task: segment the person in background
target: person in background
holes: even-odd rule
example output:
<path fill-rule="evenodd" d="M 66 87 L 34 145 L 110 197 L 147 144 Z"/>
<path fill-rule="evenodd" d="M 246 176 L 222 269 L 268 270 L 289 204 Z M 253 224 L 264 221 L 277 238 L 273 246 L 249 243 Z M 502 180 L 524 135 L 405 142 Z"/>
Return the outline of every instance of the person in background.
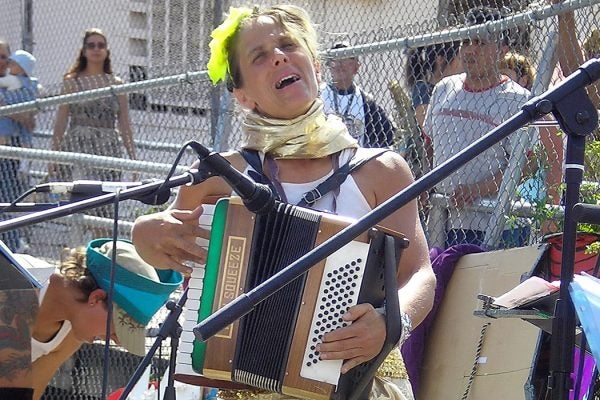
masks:
<path fill-rule="evenodd" d="M 36 60 L 34 56 L 28 52 L 23 50 L 16 50 L 11 56 L 9 60 L 10 75 L 16 77 L 19 82 L 19 88 L 14 90 L 8 91 L 5 95 L 8 104 L 13 104 L 35 100 L 39 96 L 40 88 L 38 79 L 33 76 Z M 31 148 L 33 145 L 33 132 L 35 128 L 35 120 L 31 118 L 32 124 L 19 124 L 19 136 L 21 140 L 21 146 Z M 30 186 L 30 160 L 21 160 L 20 165 L 20 180 L 22 185 L 26 188 Z"/>
<path fill-rule="evenodd" d="M 19 147 L 24 145 L 24 132 L 31 132 L 34 127 L 34 114 L 27 112 L 0 117 L 0 145 Z M 21 161 L 17 159 L 0 159 L 0 203 L 10 203 L 24 191 L 24 185 L 20 178 Z M 4 40 L 0 38 L 0 77 L 7 77 L 11 80 L 18 79 L 21 86 L 27 83 L 28 79 L 24 77 L 15 76 L 9 73 L 9 63 L 16 71 L 20 68 L 14 61 L 10 61 L 10 45 Z M 18 229 L 0 233 L 0 238 L 13 252 L 24 252 L 27 248 L 27 244 L 22 233 Z M 0 89 L 0 106 L 22 102 L 24 98 L 33 99 L 29 97 L 35 95 L 24 87 L 13 90 L 5 88 Z M 35 60 L 30 54 L 15 52 L 23 63 L 32 70 Z M 0 212 L 0 221 L 9 218 L 8 214 Z"/>
<path fill-rule="evenodd" d="M 383 109 L 375 101 L 373 97 L 353 81 L 359 70 L 360 64 L 357 57 L 327 61 L 331 73 L 332 81 L 321 86 L 321 98 L 324 103 L 325 113 L 338 115 L 344 121 L 352 137 L 356 138 L 362 147 L 390 147 L 394 144 L 395 136 L 395 127 Z M 337 42 L 330 49 L 338 49 L 350 47 L 348 42 Z"/>
<path fill-rule="evenodd" d="M 508 50 L 508 32 L 489 33 L 482 28 L 482 33 L 463 41 L 460 52 L 465 73 L 446 77 L 435 86 L 425 120 L 425 133 L 431 137 L 434 151 L 433 166 L 439 165 L 514 115 L 528 99 L 531 93 L 499 72 L 498 64 Z M 482 245 L 489 225 L 490 213 L 473 210 L 472 205 L 479 203 L 481 199 L 495 200 L 512 150 L 514 141 L 518 140 L 518 135 L 513 135 L 488 149 L 436 186 L 438 192 L 449 196 L 448 223 L 446 246 L 464 243 Z M 468 26 L 480 25 L 503 18 L 500 11 L 489 7 L 473 8 L 467 13 L 466 20 Z M 512 247 L 526 244 L 530 230 L 525 226 L 503 230 L 501 242 L 503 247 Z M 551 170 L 546 177 L 549 186 L 558 187 L 561 177 L 560 163 L 552 163 Z M 540 138 L 548 151 L 560 152 L 561 146 L 556 147 L 552 142 L 552 136 L 540 129 Z"/>
<path fill-rule="evenodd" d="M 52 140 L 51 149 L 57 151 L 74 152 L 121 158 L 124 147 L 130 159 L 136 160 L 136 153 L 129 116 L 127 95 L 117 95 L 92 100 L 60 105 L 57 111 Z M 63 92 L 70 93 L 90 90 L 123 83 L 123 81 L 112 72 L 111 55 L 106 36 L 100 29 L 94 28 L 85 31 L 82 42 L 82 46 L 74 63 L 63 77 Z M 50 181 L 72 181 L 76 179 L 86 179 L 104 181 L 120 181 L 122 174 L 120 170 L 82 166 L 77 170 L 71 165 L 50 164 L 48 172 Z M 93 216 L 108 218 L 113 216 L 112 206 L 102 206 L 85 212 Z M 109 229 L 95 226 L 90 229 L 93 237 L 106 237 L 112 235 Z M 135 174 L 133 180 L 138 179 Z"/>
<path fill-rule="evenodd" d="M 559 41 L 557 51 L 558 59 L 562 74 L 565 77 L 573 73 L 587 60 L 600 57 L 600 29 L 595 29 L 590 32 L 582 44 L 578 40 L 574 11 L 570 10 L 558 16 L 558 25 Z M 586 87 L 586 90 L 590 99 L 597 109 L 600 109 L 600 80 Z M 560 4 L 564 0 L 548 0 L 553 4 Z"/>
<path fill-rule="evenodd" d="M 130 159 L 134 160 L 136 156 L 132 130 L 130 124 L 128 102 L 125 94 L 58 106 L 52 141 L 52 150 L 61 151 L 78 152 L 115 157 L 122 157 L 122 150 L 124 146 Z M 94 28 L 85 31 L 82 42 L 82 46 L 74 63 L 64 76 L 63 89 L 65 93 L 79 92 L 124 83 L 121 79 L 113 74 L 110 53 L 106 36 L 100 29 Z M 79 171 L 80 178 L 105 181 L 121 181 L 121 171 L 96 168 L 91 168 L 84 171 Z M 75 172 L 71 166 L 57 166 L 53 164 L 49 168 L 50 179 L 64 181 L 73 181 Z"/>
<path fill-rule="evenodd" d="M 85 343 L 90 343 L 99 338 L 109 338 L 137 356 L 145 356 L 145 326 L 162 305 L 167 301 L 169 296 L 183 281 L 181 274 L 171 270 L 156 270 L 141 259 L 132 244 L 126 241 L 117 241 L 115 280 L 110 333 L 107 337 L 108 295 L 110 290 L 111 260 L 114 247 L 111 239 L 98 239 L 90 242 L 88 246 L 71 249 L 57 272 L 51 275 L 46 286 L 42 288 L 39 297 L 39 311 L 31 332 L 31 349 L 34 395 L 34 399 L 39 399 L 48 383 L 60 366 Z"/>
<path fill-rule="evenodd" d="M 299 204 L 303 194 L 325 180 L 334 170 L 359 154 L 379 154 L 348 176 L 337 190 L 329 192 L 311 206 L 319 211 L 328 210 L 344 217 L 359 218 L 413 182 L 412 174 L 403 158 L 393 152 L 361 148 L 338 116 L 325 114 L 319 92 L 317 37 L 309 16 L 303 9 L 288 4 L 263 8 L 231 8 L 228 18 L 212 32 L 211 55 L 207 68 L 214 85 L 223 79 L 244 112 L 245 149 L 258 155 L 265 171 L 277 171 L 268 177 L 277 182 L 277 194 L 289 204 Z M 140 255 L 149 263 L 189 272 L 188 261 L 205 263 L 207 253 L 196 241 L 198 237 L 209 239 L 210 233 L 197 225 L 204 200 L 215 196 L 228 197 L 233 191 L 221 177 L 213 177 L 198 185 L 181 188 L 174 202 L 167 210 L 137 218 L 132 231 L 132 238 Z M 403 234 L 410 239 L 410 246 L 403 252 L 397 275 L 403 325 L 403 338 L 410 332 L 410 326 L 417 326 L 431 308 L 435 283 L 415 200 L 383 220 L 381 225 Z M 317 347 L 323 360 L 343 360 L 342 373 L 374 357 L 381 351 L 385 337 L 384 317 L 370 304 L 360 304 L 350 308 L 343 317 L 352 324 L 325 334 Z M 390 360 L 392 375 L 375 377 L 371 398 L 406 399 L 412 397 L 406 377 L 400 375 L 399 353 L 396 361 Z M 224 153 L 225 158 L 238 170 L 256 174 L 238 151 Z M 254 399 L 281 399 L 290 397 L 264 393 Z M 249 398 L 249 393 L 233 394 L 240 399 Z"/>
<path fill-rule="evenodd" d="M 556 188 L 546 188 L 546 182 L 545 175 L 550 172 L 552 163 L 556 163 L 560 169 L 560 157 L 551 157 L 540 143 L 536 143 L 527 155 L 527 164 L 523 171 L 524 179 L 517 188 L 518 195 L 525 200 L 533 204 L 542 203 L 547 203 L 549 193 L 554 193 L 554 196 L 558 196 Z M 535 80 L 536 73 L 532 63 L 528 57 L 514 52 L 507 52 L 499 63 L 499 69 L 501 73 L 528 90 L 531 90 Z M 560 137 L 556 128 L 544 128 L 548 133 L 545 137 L 555 139 L 551 145 L 555 151 L 560 150 Z"/>
<path fill-rule="evenodd" d="M 462 72 L 462 66 L 458 54 L 460 42 L 449 42 L 409 50 L 406 68 L 406 82 L 410 92 L 412 105 L 418 125 L 426 157 L 421 167 L 422 171 L 429 171 L 432 167 L 433 152 L 431 138 L 424 131 L 424 121 L 434 87 L 442 78 Z M 420 202 L 423 209 L 427 213 L 429 193 L 422 194 Z"/>
<path fill-rule="evenodd" d="M 498 68 L 501 73 L 509 77 L 509 78 L 523 87 L 531 91 L 536 75 L 535 70 L 529 58 L 515 52 L 507 52 L 501 60 L 500 60 Z"/>
<path fill-rule="evenodd" d="M 460 42 L 450 42 L 448 43 L 438 44 L 409 50 L 406 68 L 406 82 L 411 94 L 412 103 L 415 110 L 417 120 L 421 128 L 423 128 L 424 120 L 434 86 L 444 77 L 456 74 L 462 72 L 462 67 L 460 59 L 458 56 L 460 46 Z"/>
<path fill-rule="evenodd" d="M 38 79 L 33 76 L 33 72 L 36 64 L 36 60 L 34 56 L 28 52 L 23 50 L 17 50 L 10 56 L 9 61 L 10 75 L 16 77 L 19 81 L 19 88 L 5 92 L 4 95 L 6 100 L 6 104 L 13 104 L 35 100 L 38 96 L 39 92 L 39 86 Z M 33 132 L 35 126 L 27 126 L 20 123 L 19 130 L 19 135 L 21 138 L 21 144 L 26 147 L 31 147 Z"/>

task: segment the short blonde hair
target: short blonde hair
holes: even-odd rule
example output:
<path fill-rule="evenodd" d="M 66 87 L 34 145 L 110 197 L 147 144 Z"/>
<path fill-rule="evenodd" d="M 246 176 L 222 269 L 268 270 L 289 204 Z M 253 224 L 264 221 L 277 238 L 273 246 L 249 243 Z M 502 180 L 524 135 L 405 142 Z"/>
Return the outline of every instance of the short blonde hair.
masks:
<path fill-rule="evenodd" d="M 231 91 L 235 88 L 241 87 L 243 83 L 240 70 L 239 55 L 237 51 L 237 44 L 239 40 L 239 35 L 242 29 L 250 24 L 258 18 L 262 16 L 266 16 L 271 18 L 282 27 L 283 30 L 297 40 L 308 52 L 315 63 L 318 57 L 318 47 L 317 34 L 309 15 L 305 10 L 299 7 L 291 5 L 278 5 L 262 9 L 258 6 L 254 7 L 252 14 L 242 21 L 238 30 L 231 38 L 227 44 L 227 50 L 230 76 L 227 81 L 227 88 Z"/>
<path fill-rule="evenodd" d="M 535 78 L 535 70 L 530 60 L 526 56 L 516 53 L 512 52 L 508 52 L 499 62 L 498 69 L 507 69 L 511 70 L 515 72 L 517 76 L 517 82 L 523 77 L 527 79 L 527 83 L 526 87 L 530 90 Z"/>

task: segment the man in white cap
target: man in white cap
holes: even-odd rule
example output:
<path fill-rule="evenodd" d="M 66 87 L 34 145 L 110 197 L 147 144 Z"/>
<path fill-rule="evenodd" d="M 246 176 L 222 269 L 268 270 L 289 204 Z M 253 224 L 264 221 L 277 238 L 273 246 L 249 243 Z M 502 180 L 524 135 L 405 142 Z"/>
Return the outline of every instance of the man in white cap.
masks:
<path fill-rule="evenodd" d="M 321 85 L 321 99 L 323 100 L 325 113 L 338 115 L 346 125 L 350 134 L 356 139 L 362 147 L 390 147 L 394 144 L 395 128 L 383 108 L 376 103 L 372 95 L 363 90 L 354 80 L 361 64 L 356 56 L 342 59 L 332 60 L 327 63 L 331 73 L 332 82 Z M 350 47 L 348 42 L 343 41 L 334 44 L 330 49 L 338 49 Z"/>

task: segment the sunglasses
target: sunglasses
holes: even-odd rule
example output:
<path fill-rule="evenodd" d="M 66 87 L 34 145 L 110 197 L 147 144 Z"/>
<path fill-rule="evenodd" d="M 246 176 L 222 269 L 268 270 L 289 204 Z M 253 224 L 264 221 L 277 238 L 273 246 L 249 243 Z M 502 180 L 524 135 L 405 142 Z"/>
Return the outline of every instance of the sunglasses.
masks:
<path fill-rule="evenodd" d="M 107 47 L 106 43 L 102 42 L 88 42 L 84 44 L 84 47 L 91 50 L 96 48 L 100 50 L 106 49 Z"/>

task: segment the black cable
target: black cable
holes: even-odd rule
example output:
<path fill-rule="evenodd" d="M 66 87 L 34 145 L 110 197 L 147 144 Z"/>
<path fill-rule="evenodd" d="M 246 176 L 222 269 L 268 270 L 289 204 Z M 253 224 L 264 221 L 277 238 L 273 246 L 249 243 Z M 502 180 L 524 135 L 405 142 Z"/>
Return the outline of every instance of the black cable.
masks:
<path fill-rule="evenodd" d="M 162 193 L 166 188 L 166 186 L 169 180 L 174 174 L 178 165 L 182 158 L 186 149 L 188 148 L 192 148 L 191 145 L 194 141 L 187 141 L 179 150 L 176 156 L 166 177 L 161 185 L 156 189 L 156 193 Z"/>
<path fill-rule="evenodd" d="M 31 194 L 36 192 L 36 188 L 34 187 L 33 187 L 24 192 L 15 199 L 7 206 L 0 208 L 0 212 L 1 212 L 6 209 L 10 208 L 14 206 L 20 201 L 26 198 L 27 197 Z"/>

